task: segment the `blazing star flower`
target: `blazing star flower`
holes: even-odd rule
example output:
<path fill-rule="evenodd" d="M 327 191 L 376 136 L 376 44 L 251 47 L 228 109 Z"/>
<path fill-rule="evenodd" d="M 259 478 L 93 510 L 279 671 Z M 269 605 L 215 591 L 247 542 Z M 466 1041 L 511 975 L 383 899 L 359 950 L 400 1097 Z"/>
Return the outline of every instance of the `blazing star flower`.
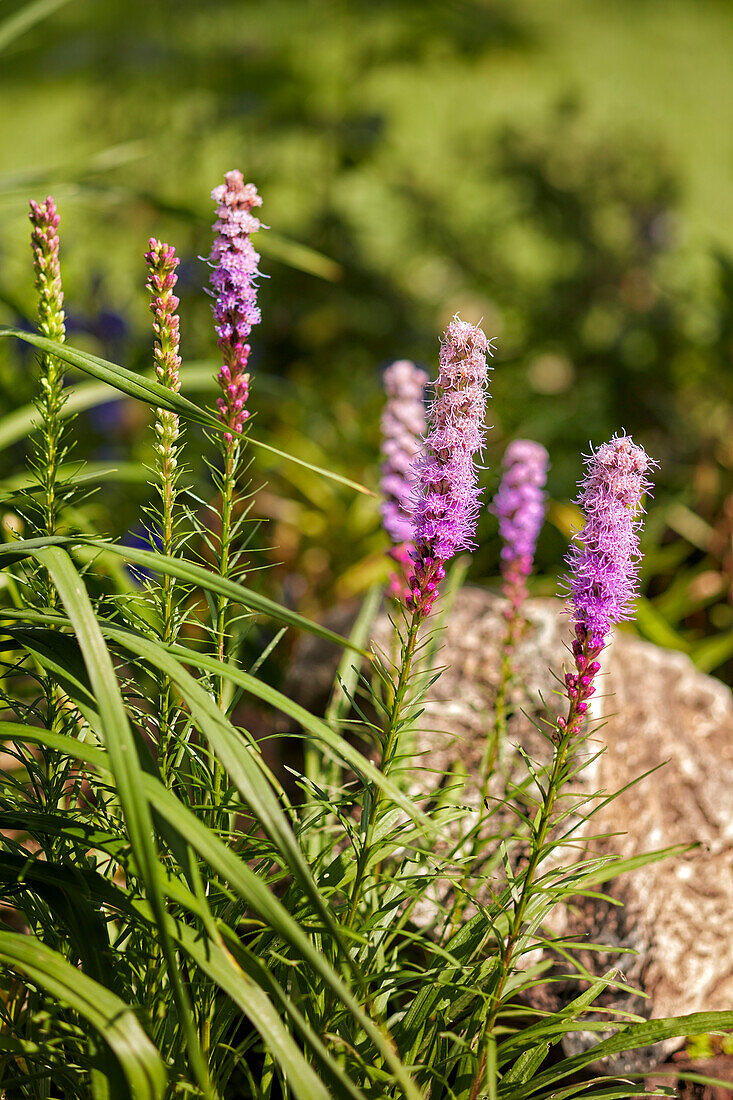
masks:
<path fill-rule="evenodd" d="M 640 554 L 639 535 L 643 516 L 642 497 L 653 488 L 646 474 L 656 463 L 628 436 L 620 435 L 603 444 L 586 458 L 586 474 L 581 482 L 577 502 L 585 514 L 585 525 L 574 537 L 566 558 L 570 574 L 565 578 L 576 635 L 573 648 L 577 672 L 565 675 L 568 698 L 579 716 L 587 712 L 589 698 L 594 692 L 593 680 L 600 667 L 598 658 L 614 625 L 633 616 L 633 599 L 637 595 Z"/>
<path fill-rule="evenodd" d="M 180 302 L 173 292 L 177 280 L 176 269 L 180 262 L 172 246 L 151 238 L 149 242 L 149 250 L 145 255 L 148 272 L 146 287 L 151 293 L 150 308 L 154 318 L 153 328 L 156 339 L 156 345 L 154 350 L 155 370 L 158 380 L 168 388 L 176 392 L 180 391 L 179 319 L 176 311 Z"/>
<path fill-rule="evenodd" d="M 439 374 L 435 386 L 435 396 L 428 413 L 428 432 L 423 455 L 415 462 L 416 486 L 414 502 L 414 570 L 409 582 L 411 593 L 407 604 L 410 610 L 428 614 L 437 595 L 437 584 L 445 576 L 444 564 L 459 550 L 472 548 L 478 511 L 479 493 L 474 458 L 484 445 L 487 372 L 486 354 L 491 352 L 490 343 L 480 328 L 455 318 L 448 326 L 441 345 Z"/>
<path fill-rule="evenodd" d="M 39 295 L 39 330 L 43 336 L 62 342 L 65 337 L 65 319 L 59 259 L 59 236 L 58 229 L 60 221 L 54 199 L 50 196 L 41 204 L 31 200 L 29 217 L 33 227 L 31 237 L 36 284 Z"/>
<path fill-rule="evenodd" d="M 217 219 L 213 227 L 217 234 L 209 260 L 213 270 L 210 283 L 215 298 L 214 313 L 218 343 L 224 362 L 217 379 L 224 394 L 217 402 L 220 418 L 229 430 L 225 436 L 226 443 L 230 445 L 235 435 L 240 435 L 249 414 L 245 407 L 248 398 L 250 377 L 246 370 L 250 348 L 247 340 L 253 326 L 261 321 L 256 299 L 256 280 L 260 257 L 253 246 L 249 236 L 260 228 L 260 222 L 250 211 L 263 203 L 254 185 L 245 183 L 241 172 L 235 170 L 225 174 L 225 183 L 212 190 L 212 198 L 217 204 Z"/>
<path fill-rule="evenodd" d="M 400 569 L 390 577 L 390 593 L 400 600 L 406 598 L 406 573 L 410 565 L 413 533 L 413 464 L 420 451 L 426 426 L 423 392 L 428 379 L 427 374 L 410 361 L 400 360 L 391 364 L 384 373 L 384 386 L 387 398 L 381 421 L 383 465 L 380 485 L 384 499 L 381 508 L 384 527 L 394 544 L 389 553 Z"/>
<path fill-rule="evenodd" d="M 176 271 L 179 261 L 172 246 L 151 238 L 149 242 L 149 251 L 144 255 L 149 270 L 146 286 L 150 293 L 150 308 L 154 318 L 153 327 L 155 338 L 154 356 L 155 372 L 160 383 L 173 392 L 180 392 L 179 318 L 176 312 L 180 301 L 173 292 L 177 280 Z M 154 428 L 156 436 L 155 449 L 159 457 L 159 468 L 169 502 L 177 463 L 176 444 L 180 433 L 179 416 L 172 411 L 158 408 Z"/>
<path fill-rule="evenodd" d="M 504 544 L 501 553 L 504 596 L 511 602 L 506 617 L 515 618 L 519 607 L 527 595 L 526 578 L 531 574 L 537 539 L 544 519 L 545 509 L 545 495 L 544 491 L 549 463 L 548 453 L 542 445 L 533 441 L 518 439 L 509 444 L 503 459 L 504 472 L 499 489 L 493 501 L 492 510 L 499 520 L 499 531 Z"/>

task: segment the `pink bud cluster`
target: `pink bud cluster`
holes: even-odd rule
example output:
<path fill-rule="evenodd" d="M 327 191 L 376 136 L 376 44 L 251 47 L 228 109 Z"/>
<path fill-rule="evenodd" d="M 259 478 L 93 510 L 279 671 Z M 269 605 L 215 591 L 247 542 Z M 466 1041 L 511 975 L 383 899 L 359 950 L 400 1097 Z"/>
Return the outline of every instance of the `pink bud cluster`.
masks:
<path fill-rule="evenodd" d="M 384 527 L 394 544 L 389 554 L 400 568 L 390 579 L 390 593 L 398 599 L 406 598 L 406 573 L 410 566 L 413 534 L 413 493 L 414 463 L 420 451 L 426 426 L 423 392 L 428 379 L 428 375 L 411 361 L 400 360 L 393 363 L 385 370 L 383 380 L 387 398 L 381 420 L 383 465 L 380 485 L 384 500 L 381 507 Z"/>
<path fill-rule="evenodd" d="M 146 287 L 150 293 L 150 308 L 153 315 L 153 328 L 155 336 L 154 357 L 156 375 L 160 383 L 173 392 L 180 392 L 179 318 L 177 312 L 179 300 L 173 292 L 177 281 L 176 268 L 180 262 L 172 246 L 151 237 L 145 258 L 148 269 Z M 159 408 L 155 419 L 154 430 L 156 438 L 154 446 L 157 455 L 163 482 L 168 493 L 177 467 L 176 444 L 180 433 L 179 418 L 173 411 Z"/>
<path fill-rule="evenodd" d="M 150 293 L 150 309 L 153 314 L 153 329 L 156 339 L 156 345 L 154 350 L 155 370 L 159 381 L 176 392 L 180 391 L 179 318 L 176 312 L 180 301 L 173 293 L 177 280 L 176 269 L 180 262 L 172 246 L 151 237 L 149 241 L 149 251 L 144 255 L 148 270 L 146 286 Z"/>
<path fill-rule="evenodd" d="M 474 458 L 484 445 L 487 375 L 486 353 L 491 353 L 490 343 L 481 329 L 456 318 L 448 326 L 441 345 L 439 373 L 435 386 L 435 396 L 428 413 L 428 430 L 423 454 L 416 463 L 416 487 L 414 501 L 414 569 L 409 581 L 408 609 L 424 615 L 428 614 L 437 595 L 438 585 L 445 574 L 444 564 L 459 550 L 472 548 L 478 511 L 479 488 Z"/>
<path fill-rule="evenodd" d="M 499 519 L 499 531 L 504 544 L 501 553 L 501 562 L 504 594 L 509 601 L 507 618 L 514 620 L 522 603 L 527 596 L 527 578 L 532 570 L 536 542 L 544 519 L 545 509 L 545 495 L 544 491 L 549 463 L 549 455 L 542 445 L 530 440 L 517 439 L 510 443 L 504 455 L 504 472 L 499 489 L 493 501 L 492 510 Z"/>
<path fill-rule="evenodd" d="M 646 473 L 656 464 L 629 436 L 621 435 L 613 438 L 586 457 L 586 473 L 581 482 L 577 502 L 585 514 L 585 525 L 575 536 L 566 558 L 570 574 L 565 578 L 576 635 L 572 648 L 576 670 L 565 675 L 566 690 L 570 703 L 570 722 L 587 712 L 589 698 L 595 691 L 593 680 L 600 667 L 598 659 L 614 624 L 632 616 L 633 602 L 637 592 L 640 555 L 639 534 L 643 515 L 642 498 L 652 487 Z"/>
<path fill-rule="evenodd" d="M 54 200 L 50 195 L 42 204 L 31 200 L 29 216 L 32 226 L 31 240 L 36 287 L 39 294 L 39 328 L 43 336 L 62 342 L 65 337 L 65 319 L 59 257 L 59 236 L 58 229 L 60 220 Z"/>
<path fill-rule="evenodd" d="M 249 237 L 260 228 L 260 221 L 252 213 L 252 209 L 261 205 L 262 201 L 254 185 L 245 183 L 241 172 L 236 170 L 225 173 L 225 183 L 212 190 L 212 198 L 217 204 L 217 219 L 213 226 L 216 235 L 209 261 L 213 268 L 210 284 L 215 297 L 214 312 L 218 342 L 224 361 L 218 376 L 223 395 L 217 402 L 221 420 L 229 430 L 225 436 L 226 443 L 231 444 L 234 436 L 240 435 L 249 414 L 245 406 L 248 398 L 250 377 L 246 370 L 250 351 L 248 340 L 252 326 L 260 322 L 255 279 L 259 273 L 258 266 L 260 258 Z"/>

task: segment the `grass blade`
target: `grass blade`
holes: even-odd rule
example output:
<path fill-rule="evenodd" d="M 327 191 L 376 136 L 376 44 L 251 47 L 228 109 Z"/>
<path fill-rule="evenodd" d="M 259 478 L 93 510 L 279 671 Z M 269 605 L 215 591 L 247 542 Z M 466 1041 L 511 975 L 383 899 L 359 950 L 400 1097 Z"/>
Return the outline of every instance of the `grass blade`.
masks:
<path fill-rule="evenodd" d="M 201 409 L 182 395 L 145 376 L 91 354 L 23 330 L 6 326 L 0 326 L 0 337 L 11 336 L 29 343 L 126 394 L 152 407 L 166 409 L 216 432 L 224 431 L 223 423 L 211 413 Z M 248 442 L 310 471 L 365 495 L 374 497 L 375 493 L 359 483 L 348 478 L 307 462 L 270 445 L 252 435 L 247 435 Z M 0 444 L 4 441 L 0 424 Z M 16 430 L 11 419 L 11 433 Z"/>
<path fill-rule="evenodd" d="M 34 26 L 63 6 L 69 0 L 33 0 L 0 23 L 0 51 L 5 49 Z"/>
<path fill-rule="evenodd" d="M 65 960 L 61 955 L 29 935 L 0 931 L 0 957 L 6 965 L 20 972 L 49 994 L 76 1011 L 96 1030 L 113 1052 L 125 1077 L 132 1100 L 162 1100 L 166 1086 L 166 1075 L 162 1060 L 138 1021 L 132 1009 L 114 994 Z"/>
<path fill-rule="evenodd" d="M 254 591 L 196 564 L 159 554 L 155 552 L 96 540 L 81 536 L 56 536 L 49 538 L 20 540 L 0 546 L 0 558 L 18 559 L 31 555 L 48 546 L 67 547 L 80 544 L 88 545 L 102 552 L 108 552 L 153 571 L 171 576 L 224 596 L 256 613 L 265 615 L 282 623 L 305 631 L 339 646 L 353 649 L 361 655 L 367 657 L 367 652 L 355 646 L 343 637 Z"/>
<path fill-rule="evenodd" d="M 98 708 L 105 742 L 136 861 L 160 926 L 161 937 L 194 1071 L 205 1096 L 215 1097 L 198 1039 L 194 1018 L 165 926 L 165 907 L 159 884 L 159 871 L 152 819 L 148 803 L 140 791 L 140 777 L 143 773 L 114 668 L 84 585 L 69 556 L 58 545 L 35 551 L 35 558 L 47 568 L 75 631 Z"/>

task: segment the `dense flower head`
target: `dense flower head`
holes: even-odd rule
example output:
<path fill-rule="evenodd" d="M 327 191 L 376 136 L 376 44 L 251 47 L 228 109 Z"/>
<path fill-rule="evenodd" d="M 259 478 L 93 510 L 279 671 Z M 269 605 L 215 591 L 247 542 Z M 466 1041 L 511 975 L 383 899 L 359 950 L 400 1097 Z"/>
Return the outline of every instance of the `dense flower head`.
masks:
<path fill-rule="evenodd" d="M 499 530 L 503 543 L 501 554 L 504 571 L 508 569 L 527 575 L 531 572 L 537 539 L 544 520 L 545 508 L 545 495 L 544 491 L 549 463 L 549 456 L 546 449 L 540 444 L 530 440 L 518 439 L 510 443 L 506 450 L 503 461 L 504 471 L 499 489 L 493 501 L 492 510 L 499 520 Z"/>
<path fill-rule="evenodd" d="M 384 457 L 380 486 L 384 498 L 381 509 L 385 529 L 395 544 L 411 541 L 413 536 L 413 465 L 422 445 L 422 438 L 426 429 L 426 422 L 423 392 L 428 379 L 427 373 L 408 360 L 397 360 L 385 370 L 383 380 L 387 399 L 381 419 L 381 450 Z"/>
<path fill-rule="evenodd" d="M 225 173 L 225 183 L 212 190 L 212 198 L 217 204 L 217 219 L 213 227 L 216 235 L 209 261 L 213 269 L 210 282 L 215 301 L 213 308 L 219 347 L 225 360 L 217 378 L 224 394 L 217 402 L 221 419 L 231 429 L 225 438 L 229 442 L 242 431 L 249 414 L 245 406 L 248 398 L 250 377 L 246 370 L 250 349 L 247 341 L 253 326 L 260 321 L 256 285 L 260 257 L 249 237 L 260 228 L 260 221 L 251 211 L 263 203 L 254 185 L 245 183 L 241 171 L 235 170 Z"/>
<path fill-rule="evenodd" d="M 151 237 L 145 258 L 148 269 L 146 287 L 149 291 L 155 341 L 153 354 L 156 375 L 160 383 L 173 392 L 180 392 L 180 373 L 181 359 L 179 353 L 180 338 L 178 308 L 179 300 L 173 292 L 177 281 L 176 269 L 179 263 L 174 247 Z M 158 408 L 154 424 L 155 440 L 154 448 L 158 456 L 159 470 L 164 481 L 169 487 L 177 466 L 176 445 L 180 432 L 178 415 L 170 410 Z"/>
<path fill-rule="evenodd" d="M 444 575 L 444 564 L 459 550 L 472 548 L 478 511 L 479 489 L 474 457 L 483 447 L 485 436 L 487 365 L 486 357 L 492 347 L 480 328 L 455 318 L 448 326 L 441 345 L 439 372 L 435 385 L 435 396 L 428 413 L 428 428 L 423 453 L 416 462 L 414 506 L 415 569 L 410 581 L 412 609 L 428 613 L 437 593 L 437 585 Z"/>
<path fill-rule="evenodd" d="M 150 293 L 150 308 L 153 315 L 153 328 L 156 340 L 154 352 L 156 374 L 160 382 L 176 392 L 180 391 L 179 318 L 177 312 L 179 300 L 173 292 L 177 280 L 176 269 L 180 263 L 173 246 L 152 238 L 149 241 L 149 249 L 145 256 L 148 272 L 146 287 Z"/>
<path fill-rule="evenodd" d="M 579 636 L 587 637 L 593 647 L 601 646 L 615 623 L 630 618 L 638 584 L 639 550 L 639 532 L 643 515 L 642 497 L 652 489 L 647 473 L 655 464 L 629 436 L 619 434 L 586 457 L 586 473 L 579 485 L 580 491 L 576 501 L 585 514 L 585 525 L 575 535 L 566 559 L 570 571 L 565 581 L 569 590 L 571 610 Z"/>
<path fill-rule="evenodd" d="M 31 200 L 29 216 L 32 226 L 31 242 L 36 285 L 39 295 L 39 328 L 43 336 L 63 342 L 65 336 L 65 319 L 59 257 L 59 217 L 54 199 L 49 195 L 42 204 Z"/>

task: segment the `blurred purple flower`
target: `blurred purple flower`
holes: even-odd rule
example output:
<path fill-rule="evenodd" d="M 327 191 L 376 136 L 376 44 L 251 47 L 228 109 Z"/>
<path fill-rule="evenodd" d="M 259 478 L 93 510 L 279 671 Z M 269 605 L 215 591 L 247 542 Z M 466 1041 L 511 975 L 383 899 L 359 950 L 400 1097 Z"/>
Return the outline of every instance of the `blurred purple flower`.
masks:
<path fill-rule="evenodd" d="M 511 602 L 506 616 L 513 620 L 519 607 L 527 595 L 526 578 L 531 574 L 537 539 L 544 520 L 545 508 L 545 495 L 544 491 L 549 463 L 549 455 L 542 445 L 533 441 L 519 439 L 509 443 L 503 459 L 504 473 L 491 509 L 498 518 L 500 535 L 504 543 L 501 553 L 504 596 Z"/>
<path fill-rule="evenodd" d="M 423 393 L 429 376 L 411 361 L 400 360 L 393 363 L 385 370 L 383 380 L 387 398 L 381 420 L 383 465 L 380 485 L 384 499 L 381 508 L 384 527 L 394 544 L 389 553 L 400 569 L 390 577 L 390 592 L 395 598 L 405 599 L 408 594 L 406 583 L 410 563 L 413 533 L 413 520 L 414 462 L 420 451 L 426 427 Z"/>
<path fill-rule="evenodd" d="M 164 552 L 163 538 L 160 532 L 154 529 L 141 525 L 129 532 L 122 538 L 122 545 L 137 549 L 162 553 Z M 154 571 L 143 565 L 127 563 L 125 569 L 136 584 L 142 587 L 147 580 L 152 580 L 155 575 Z"/>
<path fill-rule="evenodd" d="M 411 542 L 413 534 L 413 466 L 421 448 L 421 441 L 426 429 L 426 421 L 423 392 L 429 376 L 411 361 L 400 360 L 391 364 L 384 372 L 383 381 L 387 397 L 381 421 L 383 465 L 380 485 L 384 500 L 381 509 L 385 529 L 394 543 Z"/>

